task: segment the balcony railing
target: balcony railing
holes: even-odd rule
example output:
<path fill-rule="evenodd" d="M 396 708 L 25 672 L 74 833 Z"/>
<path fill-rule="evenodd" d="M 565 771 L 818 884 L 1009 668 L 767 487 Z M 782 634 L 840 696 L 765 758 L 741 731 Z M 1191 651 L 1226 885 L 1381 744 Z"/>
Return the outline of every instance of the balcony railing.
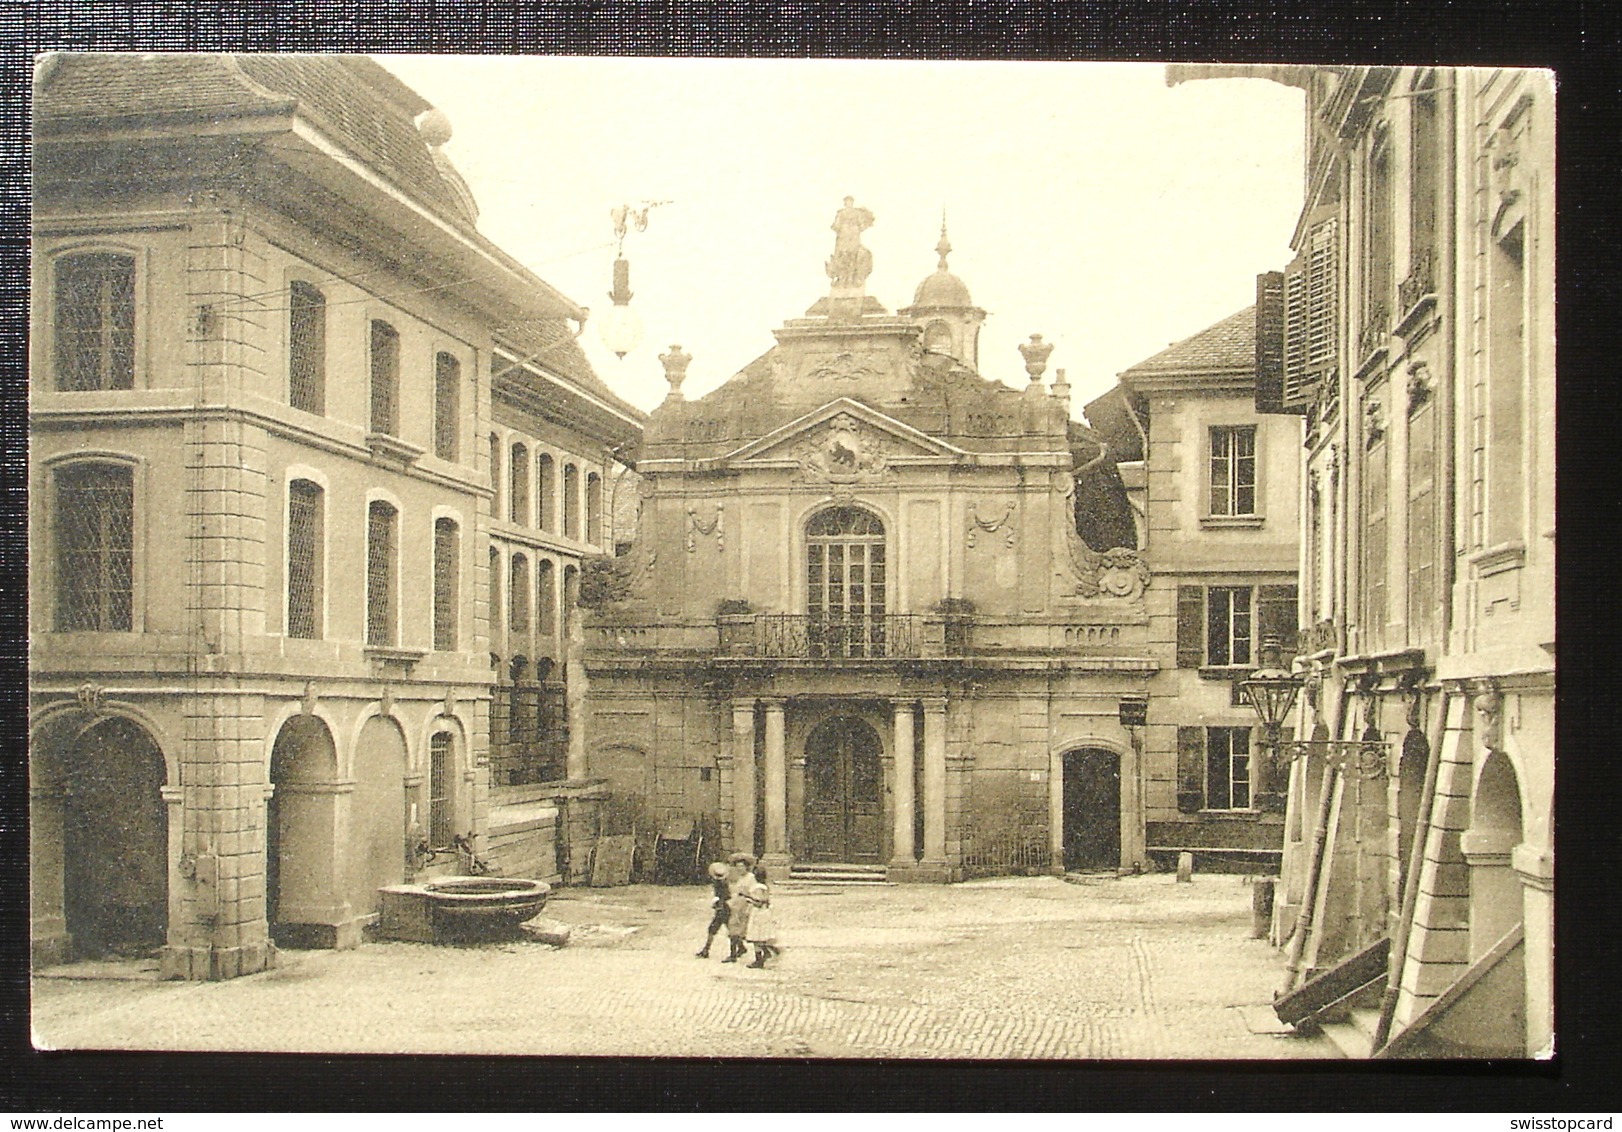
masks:
<path fill-rule="evenodd" d="M 847 617 L 834 617 L 810 614 L 756 614 L 750 624 L 720 626 L 722 652 L 774 659 L 877 659 L 919 656 L 919 617 L 910 613 Z"/>
<path fill-rule="evenodd" d="M 1416 249 L 1412 257 L 1410 275 L 1399 284 L 1398 294 L 1401 313 L 1405 316 L 1425 297 L 1434 293 L 1434 255 L 1431 249 Z"/>

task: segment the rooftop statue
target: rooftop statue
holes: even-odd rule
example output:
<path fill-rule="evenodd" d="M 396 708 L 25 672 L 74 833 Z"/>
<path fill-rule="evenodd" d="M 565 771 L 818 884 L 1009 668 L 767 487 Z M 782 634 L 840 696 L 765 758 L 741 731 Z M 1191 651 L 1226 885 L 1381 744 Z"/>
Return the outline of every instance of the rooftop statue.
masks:
<path fill-rule="evenodd" d="M 836 288 L 860 289 L 872 270 L 872 252 L 861 244 L 861 233 L 873 225 L 874 217 L 870 210 L 855 205 L 853 197 L 847 195 L 831 226 L 836 235 L 833 256 L 827 261 L 826 271 Z"/>

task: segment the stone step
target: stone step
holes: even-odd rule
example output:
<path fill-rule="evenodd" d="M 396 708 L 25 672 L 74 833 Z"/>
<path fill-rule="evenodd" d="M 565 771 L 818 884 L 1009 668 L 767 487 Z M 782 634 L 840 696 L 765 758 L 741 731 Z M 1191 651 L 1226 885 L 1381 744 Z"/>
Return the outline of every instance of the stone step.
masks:
<path fill-rule="evenodd" d="M 1364 1007 L 1355 1007 L 1346 1013 L 1344 1020 L 1322 1023 L 1321 1031 L 1341 1053 L 1344 1057 L 1352 1059 L 1369 1059 L 1373 1054 L 1372 1044 L 1379 1017 L 1379 1009 Z"/>
<path fill-rule="evenodd" d="M 788 879 L 789 883 L 834 884 L 843 885 L 884 885 L 889 883 L 886 866 L 857 864 L 809 864 L 792 866 Z"/>

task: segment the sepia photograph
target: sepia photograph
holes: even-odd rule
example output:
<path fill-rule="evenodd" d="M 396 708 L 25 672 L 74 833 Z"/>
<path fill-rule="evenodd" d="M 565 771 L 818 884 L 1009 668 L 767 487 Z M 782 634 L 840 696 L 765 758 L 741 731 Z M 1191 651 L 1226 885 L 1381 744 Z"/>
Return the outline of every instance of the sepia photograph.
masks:
<path fill-rule="evenodd" d="M 1549 1061 L 1560 1043 L 1555 1013 L 1555 76 L 1514 67 L 58 51 L 34 59 L 27 403 L 29 1020 L 36 1050 L 1018 1061 Z"/>

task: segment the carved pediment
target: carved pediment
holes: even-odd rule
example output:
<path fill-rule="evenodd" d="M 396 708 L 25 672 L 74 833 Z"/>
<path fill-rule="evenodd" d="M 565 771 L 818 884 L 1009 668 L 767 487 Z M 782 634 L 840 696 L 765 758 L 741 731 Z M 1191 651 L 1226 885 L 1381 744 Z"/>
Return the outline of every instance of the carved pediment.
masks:
<path fill-rule="evenodd" d="M 852 399 L 841 398 L 721 458 L 723 462 L 734 466 L 755 464 L 776 466 L 795 465 L 802 482 L 838 484 L 881 481 L 895 477 L 894 461 L 948 457 L 955 458 L 961 451 Z"/>

